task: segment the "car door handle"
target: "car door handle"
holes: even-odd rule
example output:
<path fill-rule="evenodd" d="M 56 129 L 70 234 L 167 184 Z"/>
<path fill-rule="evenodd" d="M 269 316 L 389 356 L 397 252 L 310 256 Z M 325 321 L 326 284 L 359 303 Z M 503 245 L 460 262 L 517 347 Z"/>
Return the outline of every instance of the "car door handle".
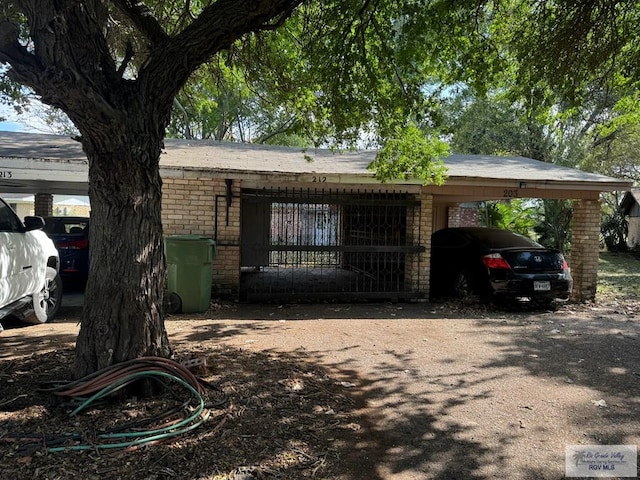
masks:
<path fill-rule="evenodd" d="M 31 266 L 33 265 L 29 265 L 27 266 L 23 266 L 22 269 L 23 271 L 26 270 L 34 268 Z"/>

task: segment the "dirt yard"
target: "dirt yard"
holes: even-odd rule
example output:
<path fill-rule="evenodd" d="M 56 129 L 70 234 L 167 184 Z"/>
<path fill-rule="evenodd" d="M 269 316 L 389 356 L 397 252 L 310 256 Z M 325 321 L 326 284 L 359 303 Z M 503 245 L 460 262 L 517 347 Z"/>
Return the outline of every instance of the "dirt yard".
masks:
<path fill-rule="evenodd" d="M 640 445 L 640 302 L 629 301 L 604 305 L 567 305 L 552 313 L 441 304 L 216 305 L 206 314 L 170 317 L 166 326 L 179 358 L 206 358 L 206 367 L 197 373 L 220 386 L 229 400 L 215 409 L 208 422 L 182 438 L 137 450 L 92 450 L 84 452 L 50 453 L 31 437 L 79 431 L 86 432 L 154 408 L 145 401 L 133 399 L 124 404 L 98 406 L 87 415 L 69 418 L 69 408 L 37 389 L 49 380 L 69 380 L 68 368 L 77 331 L 78 309 L 65 309 L 56 323 L 24 328 L 10 328 L 0 334 L 0 479 L 187 479 L 200 480 L 303 479 L 365 480 L 452 479 L 558 479 L 564 477 L 566 444 Z"/>

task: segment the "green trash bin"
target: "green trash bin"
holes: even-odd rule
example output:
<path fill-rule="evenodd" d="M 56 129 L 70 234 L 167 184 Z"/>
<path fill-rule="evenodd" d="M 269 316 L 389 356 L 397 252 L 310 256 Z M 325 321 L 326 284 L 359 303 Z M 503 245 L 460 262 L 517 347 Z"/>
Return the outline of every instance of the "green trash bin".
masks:
<path fill-rule="evenodd" d="M 165 252 L 167 267 L 167 284 L 168 290 L 167 294 L 171 300 L 170 314 L 180 311 L 184 313 L 203 312 L 208 310 L 211 298 L 212 278 L 212 264 L 215 253 L 215 242 L 210 238 L 197 235 L 173 235 L 165 238 Z M 173 296 L 177 294 L 178 300 Z"/>

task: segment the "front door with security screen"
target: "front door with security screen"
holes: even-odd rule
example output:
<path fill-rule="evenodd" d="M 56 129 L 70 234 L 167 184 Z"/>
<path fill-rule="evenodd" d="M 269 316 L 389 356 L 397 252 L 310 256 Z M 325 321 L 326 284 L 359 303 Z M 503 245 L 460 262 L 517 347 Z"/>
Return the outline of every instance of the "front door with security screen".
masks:
<path fill-rule="evenodd" d="M 270 228 L 271 208 L 271 204 L 257 199 L 253 197 L 243 197 L 241 204 L 241 266 L 258 268 L 269 264 Z"/>

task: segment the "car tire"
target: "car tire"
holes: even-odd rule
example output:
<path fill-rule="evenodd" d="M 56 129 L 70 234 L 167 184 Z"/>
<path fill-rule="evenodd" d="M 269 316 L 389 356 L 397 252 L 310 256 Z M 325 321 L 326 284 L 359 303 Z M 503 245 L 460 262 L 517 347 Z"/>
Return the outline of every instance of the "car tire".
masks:
<path fill-rule="evenodd" d="M 166 313 L 172 314 L 179 313 L 182 308 L 182 301 L 180 297 L 177 293 L 173 292 L 169 293 L 165 291 L 164 298 L 164 308 Z"/>
<path fill-rule="evenodd" d="M 53 319 L 57 313 L 60 307 L 62 298 L 62 282 L 60 277 L 55 268 L 47 267 L 45 280 L 45 284 L 42 289 L 33 299 L 33 307 L 35 315 L 33 316 L 38 323 L 45 323 Z"/>
<path fill-rule="evenodd" d="M 472 278 L 470 274 L 466 271 L 461 271 L 456 274 L 453 279 L 453 293 L 455 297 L 462 300 L 467 298 L 472 295 L 473 291 L 473 287 Z"/>

